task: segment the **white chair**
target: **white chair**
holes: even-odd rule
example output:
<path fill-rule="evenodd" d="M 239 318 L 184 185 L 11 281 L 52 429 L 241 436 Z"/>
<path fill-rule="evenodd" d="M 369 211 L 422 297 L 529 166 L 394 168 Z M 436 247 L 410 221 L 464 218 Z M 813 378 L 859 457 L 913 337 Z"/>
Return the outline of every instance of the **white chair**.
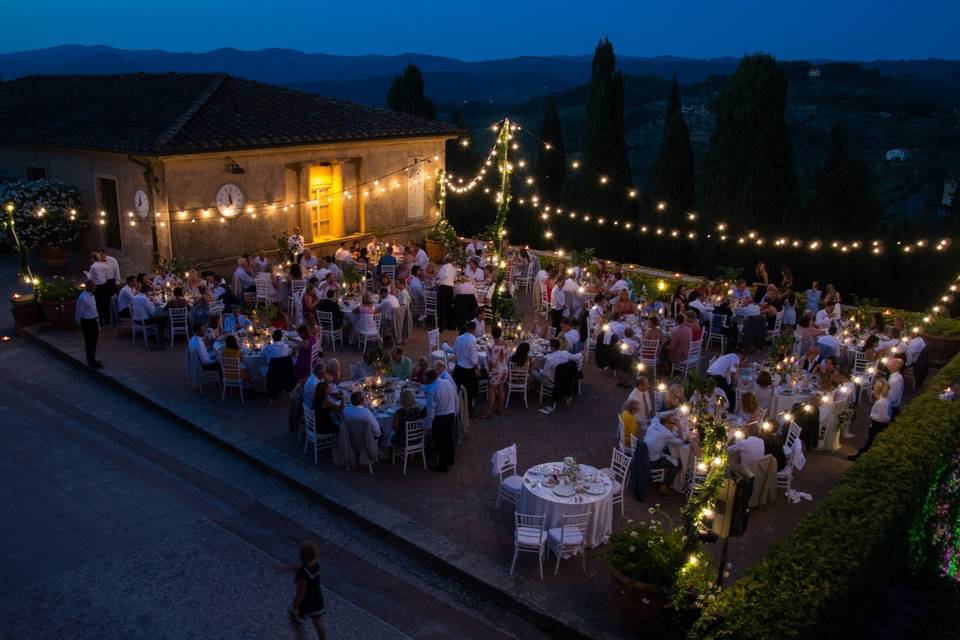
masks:
<path fill-rule="evenodd" d="M 214 383 L 219 387 L 221 383 L 219 371 L 215 369 L 204 369 L 199 360 L 199 355 L 187 348 L 187 357 L 195 359 L 194 366 L 199 373 L 199 395 L 202 395 L 203 387 L 205 383 Z"/>
<path fill-rule="evenodd" d="M 468 433 L 470 424 L 470 409 L 469 400 L 465 386 L 460 386 L 458 390 L 459 408 L 456 418 L 458 429 L 458 446 L 464 437 Z"/>
<path fill-rule="evenodd" d="M 313 409 L 303 404 L 302 411 L 303 425 L 305 434 L 304 449 L 303 453 L 306 454 L 311 444 L 313 445 L 314 463 L 317 464 L 318 460 L 318 452 L 320 451 L 334 448 L 336 443 L 336 436 L 329 434 L 319 435 L 316 430 L 315 413 Z"/>
<path fill-rule="evenodd" d="M 521 492 L 523 483 L 522 477 L 516 474 L 517 462 L 517 448 L 515 444 L 494 453 L 492 460 L 493 470 L 499 481 L 497 497 L 495 503 L 495 509 L 499 508 L 501 499 L 516 506 Z"/>
<path fill-rule="evenodd" d="M 422 420 L 410 420 L 405 422 L 405 435 L 403 444 L 393 444 L 391 462 L 395 462 L 397 456 L 403 457 L 403 475 L 406 476 L 407 465 L 409 458 L 417 454 L 421 456 L 424 470 L 427 470 L 425 455 L 425 433 L 423 427 Z"/>
<path fill-rule="evenodd" d="M 343 346 L 343 335 L 342 328 L 335 328 L 332 312 L 318 311 L 317 310 L 318 322 L 321 328 L 321 336 L 320 345 L 326 338 L 330 342 L 332 350 L 335 352 L 337 343 Z"/>
<path fill-rule="evenodd" d="M 241 402 L 245 402 L 243 393 L 244 387 L 244 380 L 241 373 L 241 363 L 239 358 L 225 357 L 221 357 L 221 368 L 222 374 L 221 379 L 222 395 L 221 399 L 225 401 L 225 395 L 228 388 L 238 388 Z"/>
<path fill-rule="evenodd" d="M 543 559 L 545 552 L 545 546 L 547 534 L 544 530 L 545 515 L 531 515 L 515 512 L 515 547 L 509 575 L 513 575 L 514 570 L 519 553 L 537 553 L 541 580 L 543 579 Z"/>
<path fill-rule="evenodd" d="M 716 341 L 719 345 L 720 353 L 725 353 L 726 334 L 730 327 L 729 322 L 729 316 L 721 314 L 711 314 L 712 317 L 710 325 L 710 329 L 707 344 L 707 348 Z"/>
<path fill-rule="evenodd" d="M 678 370 L 683 372 L 682 373 L 685 382 L 691 369 L 696 372 L 699 368 L 702 349 L 702 344 L 703 334 L 699 340 L 690 344 L 688 356 L 684 361 L 678 363 L 674 363 L 671 368 L 671 378 L 675 375 Z"/>
<path fill-rule="evenodd" d="M 379 267 L 380 275 L 388 275 L 391 281 L 395 280 L 396 269 L 396 265 L 383 265 Z"/>
<path fill-rule="evenodd" d="M 222 316 L 225 306 L 224 300 L 216 300 L 209 305 L 209 317 Z"/>
<path fill-rule="evenodd" d="M 188 309 L 186 306 L 177 308 L 168 308 L 169 321 L 170 343 L 172 348 L 176 336 L 181 335 L 189 340 L 188 313 Z"/>
<path fill-rule="evenodd" d="M 553 326 L 551 326 L 547 328 L 547 339 L 552 339 L 556 337 L 557 335 L 557 328 Z"/>
<path fill-rule="evenodd" d="M 378 312 L 373 314 L 372 319 L 372 326 L 363 327 L 357 331 L 358 339 L 358 345 L 361 353 L 365 353 L 369 345 L 373 343 L 382 345 L 383 341 L 380 329 L 382 320 L 382 313 Z"/>
<path fill-rule="evenodd" d="M 438 327 L 437 296 L 436 290 L 424 290 L 423 294 L 424 306 L 422 314 L 424 327 L 426 324 L 426 318 L 431 317 L 433 318 L 435 327 Z"/>
<path fill-rule="evenodd" d="M 771 329 L 767 329 L 766 334 L 766 339 L 772 342 L 778 337 L 780 336 L 782 329 L 784 312 L 781 310 L 776 314 L 774 327 Z"/>
<path fill-rule="evenodd" d="M 631 457 L 614 447 L 611 461 L 612 479 L 614 483 L 612 497 L 612 503 L 614 506 L 619 503 L 621 508 L 621 516 L 624 516 L 624 493 L 629 473 Z"/>
<path fill-rule="evenodd" d="M 794 461 L 798 448 L 802 446 L 802 442 L 799 439 L 801 432 L 801 428 L 795 422 L 791 422 L 785 442 L 784 448 L 790 450 L 784 468 L 777 472 L 777 489 L 783 488 L 786 493 L 792 489 L 792 478 L 794 467 Z"/>
<path fill-rule="evenodd" d="M 311 371 L 319 364 L 322 359 L 322 346 L 320 341 L 316 341 L 311 347 Z"/>
<path fill-rule="evenodd" d="M 581 555 L 582 569 L 586 572 L 585 560 L 586 536 L 590 515 L 589 506 L 586 512 L 578 514 L 566 514 L 561 517 L 561 527 L 552 528 L 547 531 L 547 545 L 549 549 L 556 557 L 555 576 L 558 573 L 560 562 L 564 555 L 574 556 L 578 554 Z"/>
<path fill-rule="evenodd" d="M 529 373 L 529 363 L 522 365 L 518 365 L 510 361 L 509 366 L 509 372 L 507 384 L 507 394 L 505 402 L 505 406 L 509 406 L 510 397 L 513 392 L 521 394 L 523 398 L 525 407 L 528 407 L 528 400 L 527 396 Z"/>
<path fill-rule="evenodd" d="M 655 372 L 659 359 L 662 345 L 660 339 L 642 339 L 638 353 L 638 358 L 639 362 L 651 371 Z"/>
<path fill-rule="evenodd" d="M 160 339 L 159 332 L 159 327 L 157 323 L 142 319 L 132 319 L 131 323 L 132 331 L 132 341 L 135 341 L 138 333 L 143 334 L 144 343 L 145 347 L 148 346 L 148 337 L 153 336 L 159 344 Z"/>
<path fill-rule="evenodd" d="M 428 359 L 432 367 L 435 361 L 439 361 L 447 362 L 447 354 L 442 350 L 439 337 L 440 333 L 439 329 L 435 329 L 427 331 L 428 349 Z"/>
<path fill-rule="evenodd" d="M 688 493 L 692 494 L 697 493 L 701 490 L 706 479 L 708 469 L 702 458 L 694 458 L 689 472 Z"/>
<path fill-rule="evenodd" d="M 268 305 L 276 300 L 276 293 L 272 289 L 269 272 L 263 272 L 257 275 L 256 284 L 256 296 L 255 301 L 257 305 L 263 304 Z"/>

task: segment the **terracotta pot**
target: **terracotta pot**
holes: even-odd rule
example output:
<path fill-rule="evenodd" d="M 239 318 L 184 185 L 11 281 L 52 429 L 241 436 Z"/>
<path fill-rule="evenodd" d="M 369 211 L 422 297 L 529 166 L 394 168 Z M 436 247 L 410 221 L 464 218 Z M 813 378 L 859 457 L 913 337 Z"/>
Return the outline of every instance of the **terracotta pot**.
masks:
<path fill-rule="evenodd" d="M 39 304 L 45 318 L 54 328 L 66 330 L 76 327 L 75 319 L 76 300 L 60 301 L 50 301 L 40 300 Z"/>
<path fill-rule="evenodd" d="M 622 624 L 634 634 L 641 635 L 649 631 L 648 625 L 656 619 L 666 603 L 666 594 L 661 587 L 636 581 L 631 581 L 611 567 L 610 574 L 614 599 Z"/>
<path fill-rule="evenodd" d="M 21 294 L 13 294 L 18 297 L 11 297 L 11 312 L 14 318 L 17 333 L 21 333 L 23 328 L 37 324 L 43 321 L 43 317 L 34 294 L 19 295 Z"/>
<path fill-rule="evenodd" d="M 68 250 L 62 247 L 54 246 L 45 246 L 37 248 L 37 253 L 47 266 L 53 268 L 62 268 L 67 266 L 69 255 Z"/>
<path fill-rule="evenodd" d="M 930 364 L 935 367 L 942 367 L 960 351 L 960 336 L 953 336 L 947 337 L 930 335 L 922 331 L 920 335 L 925 342 L 928 353 Z"/>
<path fill-rule="evenodd" d="M 426 251 L 430 260 L 436 264 L 439 264 L 443 259 L 447 253 L 447 251 L 444 245 L 426 239 Z"/>

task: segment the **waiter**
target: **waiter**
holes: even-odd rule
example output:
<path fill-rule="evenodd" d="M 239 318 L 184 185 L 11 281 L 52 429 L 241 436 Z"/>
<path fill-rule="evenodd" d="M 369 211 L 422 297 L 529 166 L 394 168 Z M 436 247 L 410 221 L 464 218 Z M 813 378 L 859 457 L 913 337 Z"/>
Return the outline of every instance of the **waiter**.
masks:
<path fill-rule="evenodd" d="M 440 331 L 455 328 L 455 324 L 453 308 L 454 292 L 454 288 L 456 281 L 456 268 L 452 265 L 451 257 L 448 255 L 443 258 L 443 263 L 437 275 L 438 284 L 437 291 L 437 305 L 438 323 Z"/>
<path fill-rule="evenodd" d="M 479 375 L 480 369 L 478 355 L 476 333 L 476 322 L 472 320 L 467 322 L 465 332 L 458 336 L 453 345 L 453 350 L 456 357 L 456 364 L 453 377 L 457 387 L 464 386 L 467 392 L 469 408 L 472 408 L 479 389 Z"/>
<path fill-rule="evenodd" d="M 83 334 L 87 363 L 91 368 L 98 369 L 104 365 L 96 359 L 96 349 L 100 331 L 99 318 L 96 301 L 93 292 L 96 286 L 94 280 L 88 279 L 77 300 L 75 314 L 75 320 L 80 326 Z"/>
<path fill-rule="evenodd" d="M 100 317 L 108 318 L 110 309 L 110 301 L 113 294 L 116 293 L 115 282 L 112 287 L 107 283 L 111 275 L 111 269 L 109 265 L 101 254 L 95 252 L 91 254 L 91 265 L 89 271 L 89 279 L 93 281 L 94 287 L 90 290 L 94 292 L 97 311 Z"/>
<path fill-rule="evenodd" d="M 426 397 L 426 415 L 423 420 L 424 428 L 430 428 L 438 457 L 438 464 L 430 469 L 445 474 L 455 461 L 456 440 L 455 435 L 455 417 L 458 410 L 458 396 L 456 386 L 448 379 L 439 377 L 436 369 L 429 369 L 426 374 L 426 385 L 424 389 Z"/>

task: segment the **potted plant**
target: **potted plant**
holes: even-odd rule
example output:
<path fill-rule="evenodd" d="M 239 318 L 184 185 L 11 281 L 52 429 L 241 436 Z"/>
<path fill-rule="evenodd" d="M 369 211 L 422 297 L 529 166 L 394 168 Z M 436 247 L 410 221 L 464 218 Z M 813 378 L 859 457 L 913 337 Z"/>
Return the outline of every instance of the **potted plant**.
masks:
<path fill-rule="evenodd" d="M 13 181 L 0 184 L 0 201 L 13 206 L 12 215 L 19 240 L 25 249 L 34 250 L 48 266 L 56 268 L 66 267 L 69 255 L 68 250 L 81 236 L 87 225 L 87 220 L 79 211 L 80 202 L 77 190 L 58 181 L 45 179 L 30 181 Z"/>
<path fill-rule="evenodd" d="M 76 302 L 81 290 L 77 285 L 61 277 L 57 276 L 46 280 L 40 280 L 35 285 L 35 290 L 40 307 L 46 319 L 55 329 L 72 329 L 75 325 L 75 316 Z"/>
<path fill-rule="evenodd" d="M 31 326 L 42 322 L 43 317 L 35 295 L 36 294 L 30 293 L 23 294 L 15 292 L 10 295 L 11 308 L 11 312 L 14 318 L 15 326 L 18 333 L 25 327 Z"/>
<path fill-rule="evenodd" d="M 459 244 L 459 240 L 455 228 L 444 218 L 440 217 L 425 237 L 427 254 L 431 261 L 438 263 L 443 259 L 445 255 L 452 252 Z"/>
<path fill-rule="evenodd" d="M 611 534 L 608 552 L 611 581 L 615 603 L 623 625 L 633 633 L 639 635 L 649 631 L 649 626 L 667 607 L 674 616 L 686 616 L 713 595 L 714 586 L 709 577 L 714 569 L 698 545 L 689 541 L 683 528 L 674 526 L 671 519 L 656 505 L 648 510 L 652 517 L 649 521 Z"/>

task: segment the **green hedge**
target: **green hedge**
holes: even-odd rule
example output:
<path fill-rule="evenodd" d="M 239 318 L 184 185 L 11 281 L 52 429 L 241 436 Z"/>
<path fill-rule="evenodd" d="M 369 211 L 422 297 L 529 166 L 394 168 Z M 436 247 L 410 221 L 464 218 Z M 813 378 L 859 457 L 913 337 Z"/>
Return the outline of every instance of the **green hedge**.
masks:
<path fill-rule="evenodd" d="M 837 487 L 821 499 L 818 505 L 800 521 L 794 533 L 773 543 L 763 558 L 706 609 L 688 636 L 697 640 L 717 639 L 849 638 L 864 623 L 892 575 L 905 569 L 908 563 L 909 530 L 918 517 L 939 464 L 949 459 L 960 441 L 960 401 L 943 402 L 936 395 L 960 376 L 960 355 L 952 359 L 875 442 L 870 451 L 848 470 Z"/>

